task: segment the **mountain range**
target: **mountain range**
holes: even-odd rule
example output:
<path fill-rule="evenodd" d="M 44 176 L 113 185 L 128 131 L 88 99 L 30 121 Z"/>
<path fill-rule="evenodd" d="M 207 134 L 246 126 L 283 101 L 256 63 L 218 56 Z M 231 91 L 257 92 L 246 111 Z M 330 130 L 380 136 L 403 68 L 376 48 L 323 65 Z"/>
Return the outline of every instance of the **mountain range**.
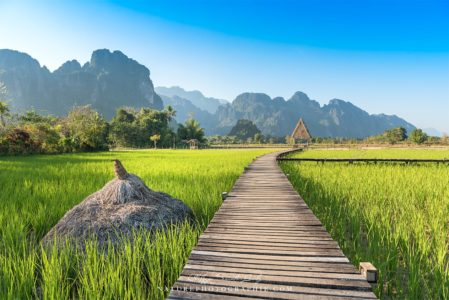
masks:
<path fill-rule="evenodd" d="M 114 115 L 117 108 L 122 106 L 139 107 L 149 107 L 162 110 L 163 106 L 161 98 L 155 93 L 149 70 L 144 66 L 129 58 L 120 51 L 111 52 L 106 49 L 97 50 L 92 53 L 90 61 L 82 65 L 76 60 L 67 61 L 54 72 L 50 72 L 45 66 L 41 67 L 38 61 L 27 54 L 3 48 L 0 52 L 0 80 L 6 87 L 14 109 L 21 110 L 33 108 L 39 111 L 60 115 L 64 114 L 74 106 L 90 104 L 94 108 L 101 112 L 105 117 L 110 118 Z"/>
<path fill-rule="evenodd" d="M 183 123 L 188 117 L 193 117 L 203 123 L 208 134 L 218 134 L 223 135 L 228 134 L 232 127 L 241 119 L 245 119 L 253 121 L 263 134 L 274 136 L 284 136 L 291 133 L 300 117 L 305 121 L 312 136 L 331 137 L 342 137 L 361 138 L 382 133 L 387 129 L 402 126 L 409 132 L 416 127 L 395 115 L 375 114 L 370 114 L 349 102 L 338 99 L 333 99 L 326 105 L 322 106 L 316 101 L 310 99 L 304 92 L 297 92 L 287 100 L 281 97 L 270 98 L 266 93 L 242 93 L 229 103 L 219 105 L 215 113 L 211 113 L 194 105 L 190 99 L 181 97 L 176 95 L 172 96 L 161 95 L 164 104 L 173 106 L 177 113 L 176 120 Z"/>
<path fill-rule="evenodd" d="M 28 54 L 3 48 L 0 52 L 0 83 L 6 87 L 7 95 L 13 110 L 19 111 L 33 108 L 40 112 L 63 115 L 74 106 L 90 104 L 107 118 L 111 119 L 118 107 L 148 107 L 161 110 L 165 105 L 171 105 L 177 111 L 176 122 L 183 122 L 190 117 L 197 119 L 206 130 L 206 134 L 228 134 L 231 128 L 241 119 L 247 119 L 253 121 L 264 135 L 283 136 L 290 134 L 299 118 L 303 118 L 313 136 L 332 137 L 349 137 L 360 138 L 381 133 L 385 130 L 394 127 L 403 126 L 409 131 L 413 129 L 413 125 L 394 115 L 370 114 L 347 101 L 335 99 L 322 106 L 316 101 L 309 98 L 305 93 L 297 92 L 287 100 L 281 97 L 272 98 L 264 93 L 241 93 L 230 103 L 225 100 L 207 97 L 198 91 L 186 91 L 179 87 L 160 87 L 154 88 L 149 69 L 119 51 L 110 51 L 106 49 L 97 50 L 92 53 L 90 61 L 82 65 L 76 60 L 69 60 L 56 70 L 51 72 Z"/>

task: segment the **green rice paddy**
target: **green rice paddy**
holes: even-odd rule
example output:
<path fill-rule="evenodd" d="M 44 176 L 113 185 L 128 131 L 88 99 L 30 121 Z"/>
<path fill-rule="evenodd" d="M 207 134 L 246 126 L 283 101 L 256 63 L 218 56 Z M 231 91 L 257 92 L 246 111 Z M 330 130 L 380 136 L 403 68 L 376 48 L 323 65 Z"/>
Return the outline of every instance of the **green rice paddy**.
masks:
<path fill-rule="evenodd" d="M 385 163 L 379 164 L 349 163 L 281 162 L 284 172 L 290 174 L 290 181 L 316 215 L 323 223 L 333 238 L 337 240 L 343 251 L 356 266 L 361 261 L 371 261 L 379 270 L 380 280 L 375 289 L 377 295 L 382 298 L 417 299 L 449 299 L 449 164 L 415 164 Z M 380 149 L 378 150 L 312 150 L 296 153 L 292 157 L 322 158 L 449 158 L 449 150 L 426 150 Z"/>

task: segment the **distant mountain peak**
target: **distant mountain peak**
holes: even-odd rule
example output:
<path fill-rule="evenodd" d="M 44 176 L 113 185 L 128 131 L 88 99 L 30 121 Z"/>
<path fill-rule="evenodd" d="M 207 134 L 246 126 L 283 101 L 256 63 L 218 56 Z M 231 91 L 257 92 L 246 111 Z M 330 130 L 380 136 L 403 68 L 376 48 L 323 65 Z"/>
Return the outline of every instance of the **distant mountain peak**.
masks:
<path fill-rule="evenodd" d="M 6 69 L 12 69 L 20 67 L 32 67 L 37 69 L 41 67 L 40 63 L 35 59 L 26 53 L 15 50 L 7 49 L 0 49 L 0 68 L 5 70 Z"/>
<path fill-rule="evenodd" d="M 349 105 L 350 106 L 357 107 L 351 103 L 351 102 L 336 98 L 334 98 L 329 101 L 328 105 L 337 106 Z"/>
<path fill-rule="evenodd" d="M 80 71 L 82 68 L 80 63 L 76 60 L 70 60 L 61 65 L 56 71 L 55 69 L 54 73 L 65 74 Z"/>
<path fill-rule="evenodd" d="M 306 93 L 300 91 L 296 91 L 298 92 L 295 92 L 293 96 L 289 99 L 293 101 L 295 100 L 304 101 L 309 101 L 310 99 Z"/>
<path fill-rule="evenodd" d="M 203 95 L 203 93 L 197 90 L 190 91 L 186 91 L 186 90 L 178 86 L 173 86 L 171 87 L 156 87 L 155 89 L 158 94 L 169 97 L 177 96 L 181 98 L 189 100 L 192 103 L 199 108 L 213 114 L 221 104 L 227 103 L 228 101 L 211 97 L 207 97 Z"/>

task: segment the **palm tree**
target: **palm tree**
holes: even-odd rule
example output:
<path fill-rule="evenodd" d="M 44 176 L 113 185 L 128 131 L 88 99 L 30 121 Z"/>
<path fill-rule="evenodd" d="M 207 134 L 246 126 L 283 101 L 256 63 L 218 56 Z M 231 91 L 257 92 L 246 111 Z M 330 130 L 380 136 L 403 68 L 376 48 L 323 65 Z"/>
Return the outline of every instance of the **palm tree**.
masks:
<path fill-rule="evenodd" d="M 169 123 L 176 114 L 176 112 L 171 105 L 168 105 L 166 108 L 166 110 Z"/>
<path fill-rule="evenodd" d="M 6 123 L 5 118 L 9 116 L 10 115 L 9 111 L 10 112 L 8 104 L 5 102 L 0 101 L 0 121 L 3 127 L 7 126 L 6 125 Z"/>
<path fill-rule="evenodd" d="M 188 118 L 190 119 L 186 120 L 184 125 L 181 124 L 178 128 L 178 135 L 181 139 L 185 140 L 196 139 L 201 142 L 205 141 L 204 140 L 204 129 L 202 128 L 201 127 L 199 122 L 191 118 Z"/>

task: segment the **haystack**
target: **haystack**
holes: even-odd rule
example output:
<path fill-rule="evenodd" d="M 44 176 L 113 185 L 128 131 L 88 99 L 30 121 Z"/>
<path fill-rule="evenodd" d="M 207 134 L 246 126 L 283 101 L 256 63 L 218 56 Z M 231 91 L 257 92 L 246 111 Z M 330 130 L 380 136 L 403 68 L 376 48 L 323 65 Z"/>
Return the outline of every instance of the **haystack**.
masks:
<path fill-rule="evenodd" d="M 163 192 L 157 192 L 149 189 L 139 177 L 126 171 L 120 161 L 114 160 L 114 166 L 116 178 L 107 183 L 102 189 L 89 196 L 65 214 L 61 220 L 49 231 L 42 241 L 44 245 L 51 243 L 55 237 L 61 242 L 68 238 L 83 247 L 86 240 L 94 237 L 101 247 L 106 246 L 109 240 L 116 245 L 122 237 L 131 236 L 134 230 L 146 230 L 150 231 L 163 230 L 174 224 L 180 224 L 187 221 L 193 224 L 195 220 L 192 210 L 181 201 Z"/>

